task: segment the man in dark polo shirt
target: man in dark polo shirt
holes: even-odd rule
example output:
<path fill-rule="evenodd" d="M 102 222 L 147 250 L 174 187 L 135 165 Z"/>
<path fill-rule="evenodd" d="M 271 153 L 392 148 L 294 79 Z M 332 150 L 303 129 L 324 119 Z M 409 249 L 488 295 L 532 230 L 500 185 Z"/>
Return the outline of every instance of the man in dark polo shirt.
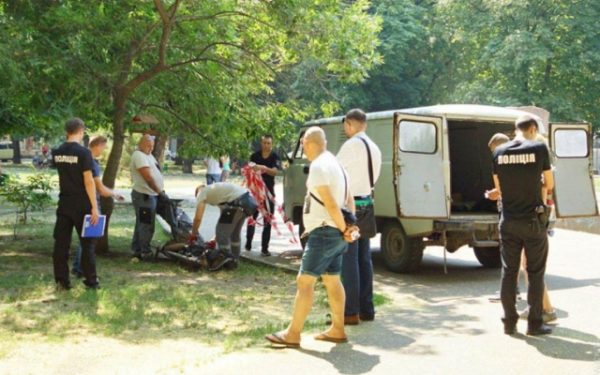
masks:
<path fill-rule="evenodd" d="M 275 183 L 275 177 L 281 167 L 280 159 L 277 154 L 272 151 L 273 147 L 273 139 L 271 135 L 264 135 L 261 140 L 261 149 L 250 156 L 250 161 L 255 163 L 254 169 L 260 173 L 267 189 L 274 198 L 275 195 L 274 189 Z M 271 232 L 271 224 L 266 222 L 263 227 L 261 247 L 261 254 L 264 256 L 270 256 L 269 247 Z M 250 251 L 252 247 L 252 242 L 255 231 L 255 226 L 248 226 L 247 229 L 245 250 Z M 268 211 L 274 213 L 274 204 L 267 199 Z M 258 215 L 258 211 L 253 216 L 255 220 Z"/>
<path fill-rule="evenodd" d="M 81 263 L 84 282 L 87 288 L 95 289 L 99 287 L 96 274 L 95 257 L 95 238 L 81 238 L 84 216 L 91 213 L 91 224 L 97 223 L 99 214 L 97 205 L 95 184 L 92 173 L 93 165 L 93 159 L 90 150 L 80 144 L 84 136 L 85 124 L 80 118 L 72 118 L 66 122 L 65 127 L 67 135 L 67 140 L 52 152 L 53 162 L 58 171 L 60 189 L 56 222 L 54 230 L 54 245 L 53 260 L 55 281 L 59 290 L 67 290 L 71 288 L 68 265 L 68 259 L 73 227 L 77 230 L 82 248 Z"/>
<path fill-rule="evenodd" d="M 529 278 L 528 297 L 529 310 L 527 335 L 539 335 L 552 333 L 550 327 L 544 324 L 542 318 L 542 305 L 544 286 L 544 276 L 548 252 L 547 221 L 546 208 L 542 199 L 542 188 L 552 189 L 554 184 L 548 150 L 545 144 L 535 140 L 538 127 L 536 120 L 526 114 L 515 121 L 517 135 L 515 139 L 496 148 L 493 161 L 493 176 L 495 187 L 502 200 L 501 218 L 499 223 L 502 263 L 501 299 L 504 312 L 503 322 L 505 334 L 514 334 L 519 316 L 516 309 L 516 289 L 522 249 L 524 249 L 527 259 L 526 270 Z"/>

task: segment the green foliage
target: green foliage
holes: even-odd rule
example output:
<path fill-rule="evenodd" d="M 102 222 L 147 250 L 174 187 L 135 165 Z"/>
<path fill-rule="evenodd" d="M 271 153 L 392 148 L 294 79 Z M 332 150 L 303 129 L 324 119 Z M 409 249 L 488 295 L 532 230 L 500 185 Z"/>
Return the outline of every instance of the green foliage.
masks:
<path fill-rule="evenodd" d="M 50 194 L 52 190 L 52 185 L 50 182 L 50 176 L 45 174 L 40 173 L 27 176 L 23 181 L 11 175 L 5 175 L 5 177 L 0 185 L 0 198 L 16 207 L 15 221 L 13 229 L 13 234 L 16 239 L 17 233 L 17 225 L 21 222 L 27 225 L 28 211 L 43 210 L 52 202 Z"/>

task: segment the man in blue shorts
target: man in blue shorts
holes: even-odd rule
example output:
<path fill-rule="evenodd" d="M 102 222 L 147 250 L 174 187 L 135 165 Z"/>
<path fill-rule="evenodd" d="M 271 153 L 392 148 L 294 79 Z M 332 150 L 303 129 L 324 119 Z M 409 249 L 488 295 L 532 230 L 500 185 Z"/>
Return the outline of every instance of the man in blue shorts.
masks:
<path fill-rule="evenodd" d="M 304 204 L 303 220 L 306 230 L 303 235 L 308 237 L 297 280 L 297 289 L 292 320 L 287 329 L 264 337 L 275 346 L 296 348 L 300 346 L 301 334 L 306 318 L 312 307 L 315 283 L 320 276 L 326 288 L 332 316 L 332 324 L 329 329 L 315 337 L 314 339 L 338 343 L 347 342 L 344 326 L 345 293 L 340 278 L 342 263 L 342 256 L 352 238 L 353 227 L 346 225 L 340 207 L 347 206 L 354 212 L 354 204 L 352 196 L 348 191 L 346 173 L 333 154 L 327 151 L 325 133 L 318 127 L 311 127 L 305 133 L 303 139 L 303 148 L 308 160 L 311 161 L 307 183 L 307 193 Z"/>

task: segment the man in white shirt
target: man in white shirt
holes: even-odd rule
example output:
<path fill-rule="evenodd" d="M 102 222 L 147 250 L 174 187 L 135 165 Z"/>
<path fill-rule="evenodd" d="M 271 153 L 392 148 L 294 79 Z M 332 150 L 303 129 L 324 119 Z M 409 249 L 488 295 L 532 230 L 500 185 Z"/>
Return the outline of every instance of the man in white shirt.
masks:
<path fill-rule="evenodd" d="M 353 109 L 347 112 L 343 122 L 344 130 L 349 139 L 342 146 L 337 155 L 338 160 L 348 172 L 350 184 L 350 190 L 354 198 L 359 225 L 361 225 L 360 216 L 368 210 L 373 210 L 373 187 L 379 176 L 381 168 L 381 152 L 379 148 L 366 134 L 367 124 L 366 114 L 361 109 Z M 374 321 L 375 312 L 373 302 L 373 271 L 370 248 L 370 238 L 364 235 L 368 232 L 361 227 L 361 235 L 360 239 L 349 244 L 348 251 L 343 255 L 342 278 L 346 294 L 345 315 L 345 325 L 355 325 L 362 321 Z"/>
<path fill-rule="evenodd" d="M 265 336 L 273 345 L 294 348 L 300 347 L 301 333 L 305 320 L 312 307 L 315 283 L 320 276 L 326 288 L 332 316 L 332 325 L 328 330 L 316 336 L 314 339 L 339 343 L 347 341 L 344 326 L 344 308 L 345 294 L 340 278 L 342 255 L 352 237 L 352 228 L 347 226 L 340 209 L 344 206 L 353 207 L 352 196 L 348 193 L 345 172 L 332 154 L 326 150 L 325 132 L 318 127 L 311 127 L 305 133 L 303 139 L 303 150 L 311 163 L 307 183 L 307 193 L 304 205 L 303 220 L 308 238 L 297 279 L 297 289 L 292 320 L 287 329 Z"/>
<path fill-rule="evenodd" d="M 205 186 L 201 185 L 196 189 L 197 199 L 196 197 L 197 204 L 192 226 L 192 230 L 189 242 L 194 242 L 199 235 L 199 230 L 207 204 L 218 206 L 221 212 L 215 231 L 218 249 L 222 251 L 228 258 L 223 258 L 223 262 L 232 260 L 234 265 L 230 268 L 235 268 L 240 257 L 241 241 L 240 235 L 242 227 L 246 218 L 254 214 L 258 206 L 257 202 L 247 189 L 236 184 L 221 182 Z M 212 265 L 216 269 L 221 267 L 223 263 Z"/>
<path fill-rule="evenodd" d="M 207 185 L 210 185 L 217 182 L 221 182 L 222 169 L 219 162 L 216 158 L 210 157 L 204 160 L 204 163 L 207 169 L 206 175 Z"/>
<path fill-rule="evenodd" d="M 151 256 L 150 243 L 153 237 L 158 196 L 164 193 L 164 184 L 163 177 L 159 168 L 158 163 L 151 153 L 154 147 L 154 136 L 144 134 L 138 144 L 138 149 L 132 154 L 130 167 L 131 177 L 133 185 L 131 194 L 136 216 L 136 222 L 132 242 L 133 257 L 141 260 Z"/>

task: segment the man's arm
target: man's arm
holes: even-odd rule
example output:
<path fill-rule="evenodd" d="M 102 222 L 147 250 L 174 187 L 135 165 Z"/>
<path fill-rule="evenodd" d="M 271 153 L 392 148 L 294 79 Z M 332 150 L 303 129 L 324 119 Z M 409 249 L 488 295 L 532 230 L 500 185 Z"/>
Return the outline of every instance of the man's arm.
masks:
<path fill-rule="evenodd" d="M 111 189 L 105 186 L 102 182 L 101 178 L 98 176 L 99 177 L 94 177 L 94 180 L 96 189 L 100 195 L 100 196 L 105 197 L 112 197 L 120 201 L 125 199 L 122 195 L 116 193 Z"/>
<path fill-rule="evenodd" d="M 255 171 L 256 170 L 269 175 L 271 176 L 275 176 L 278 174 L 278 170 L 276 167 L 270 168 L 264 165 L 260 165 L 258 163 L 255 167 Z"/>
<path fill-rule="evenodd" d="M 198 203 L 196 209 L 193 221 L 191 234 L 193 235 L 197 235 L 199 234 L 199 230 L 202 220 L 206 205 L 207 204 L 203 201 Z"/>
<path fill-rule="evenodd" d="M 151 175 L 149 167 L 142 167 L 138 169 L 138 171 L 143 178 L 148 184 L 152 190 L 159 194 L 161 193 L 161 191 L 156 184 Z"/>
<path fill-rule="evenodd" d="M 551 169 L 549 169 L 543 171 L 543 177 L 544 179 L 543 184 L 543 188 L 547 190 L 546 191 L 554 189 L 554 181 L 553 174 Z"/>
<path fill-rule="evenodd" d="M 98 220 L 98 211 L 96 197 L 96 190 L 94 181 L 91 170 L 87 170 L 83 172 L 84 185 L 87 195 L 92 207 L 91 212 L 91 217 L 90 221 L 92 225 L 96 224 Z"/>
<path fill-rule="evenodd" d="M 327 211 L 334 221 L 338 229 L 343 233 L 346 229 L 346 225 L 339 206 L 333 197 L 332 197 L 330 189 L 328 185 L 316 186 L 316 190 L 321 198 L 325 207 Z"/>

